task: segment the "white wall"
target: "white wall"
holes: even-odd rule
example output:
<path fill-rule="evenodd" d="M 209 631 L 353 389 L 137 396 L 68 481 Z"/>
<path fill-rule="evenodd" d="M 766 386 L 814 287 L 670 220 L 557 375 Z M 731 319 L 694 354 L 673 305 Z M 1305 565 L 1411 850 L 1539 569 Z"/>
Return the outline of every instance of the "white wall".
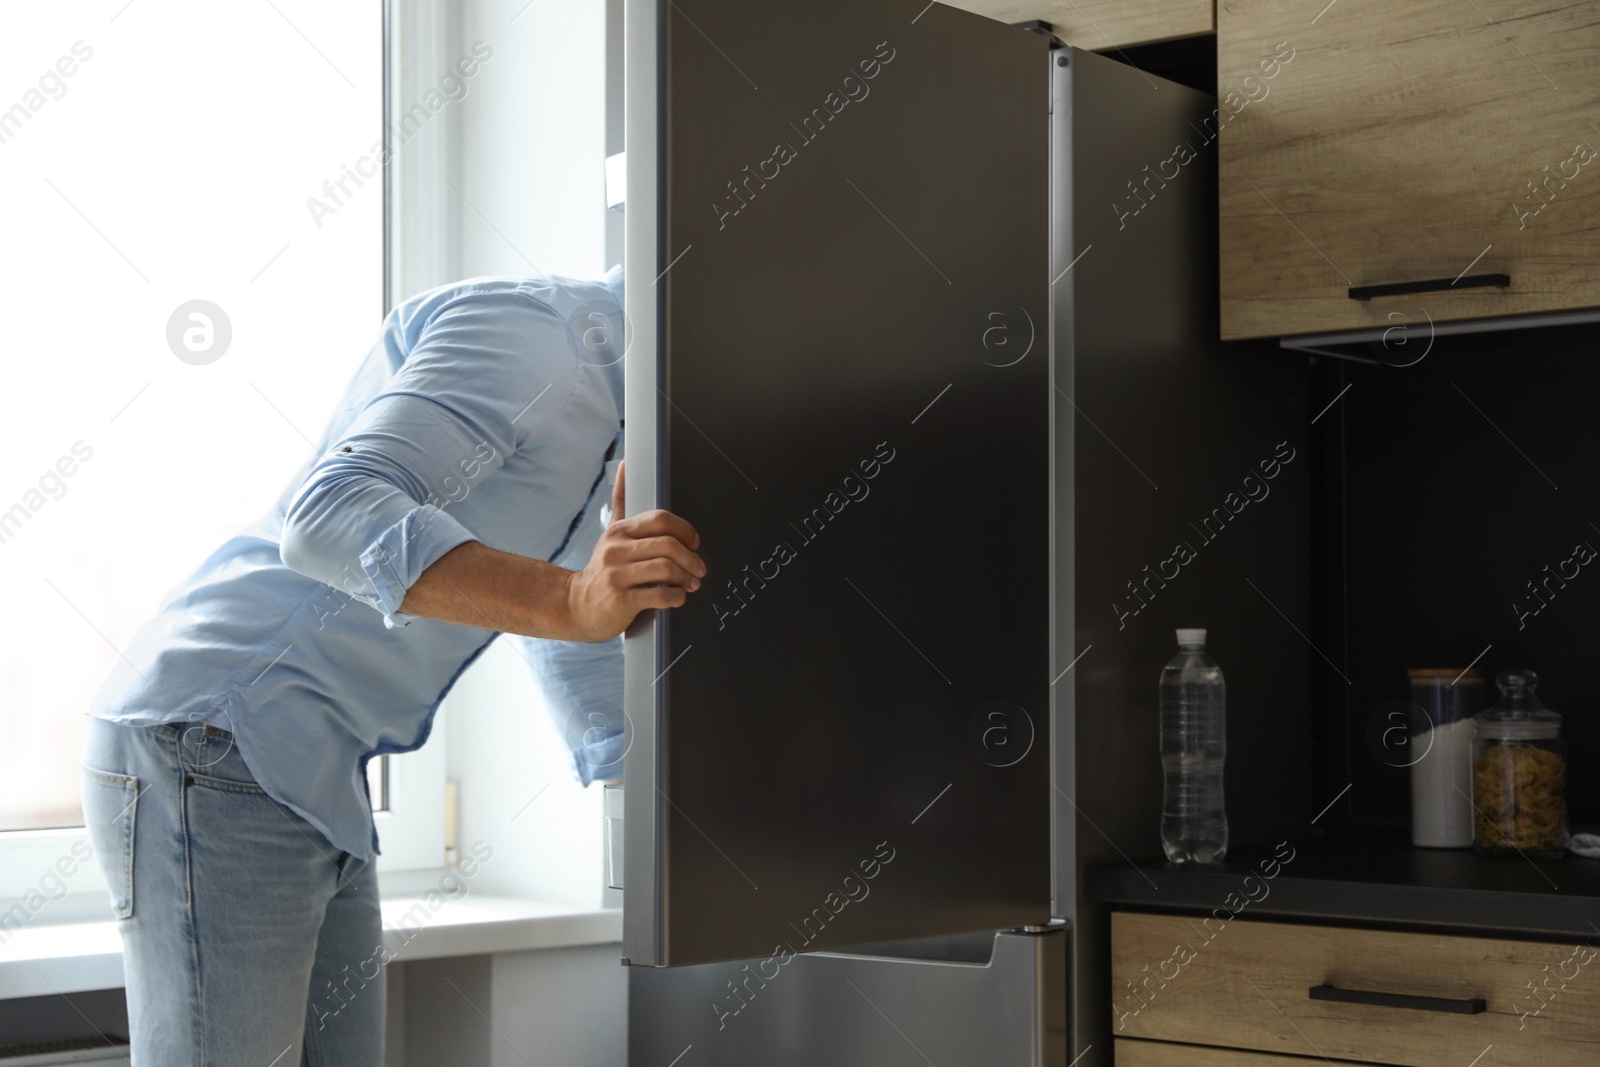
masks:
<path fill-rule="evenodd" d="M 605 262 L 604 160 L 605 152 L 605 3 L 601 0 L 468 0 L 460 7 L 460 36 L 465 45 L 481 39 L 494 50 L 494 58 L 484 65 L 477 91 L 463 102 L 459 126 L 460 191 L 472 204 L 462 212 L 459 230 L 462 275 L 536 271 L 597 278 L 611 265 Z"/>

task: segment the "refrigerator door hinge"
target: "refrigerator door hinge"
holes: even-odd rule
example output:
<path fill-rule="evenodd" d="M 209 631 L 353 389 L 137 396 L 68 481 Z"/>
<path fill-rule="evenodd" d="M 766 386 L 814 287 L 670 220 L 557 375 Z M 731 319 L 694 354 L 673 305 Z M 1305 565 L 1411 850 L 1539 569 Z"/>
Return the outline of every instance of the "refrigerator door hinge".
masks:
<path fill-rule="evenodd" d="M 1043 20 L 1034 19 L 1010 24 L 1027 32 L 1037 33 L 1046 37 L 1051 41 L 1051 49 L 1065 47 L 1065 43 L 1059 36 L 1054 33 L 1052 24 Z"/>

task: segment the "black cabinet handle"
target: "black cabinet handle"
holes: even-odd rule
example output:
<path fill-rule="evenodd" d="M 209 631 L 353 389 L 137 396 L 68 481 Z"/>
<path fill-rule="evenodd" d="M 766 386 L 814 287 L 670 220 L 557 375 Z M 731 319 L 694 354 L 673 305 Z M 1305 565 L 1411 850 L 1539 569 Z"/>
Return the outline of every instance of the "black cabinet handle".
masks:
<path fill-rule="evenodd" d="M 1309 999 L 1317 1000 L 1469 1015 L 1486 1012 L 1486 1001 L 1482 998 L 1446 998 L 1356 990 L 1342 989 L 1330 984 L 1323 984 L 1309 988 Z"/>
<path fill-rule="evenodd" d="M 1485 274 L 1465 276 L 1455 279 L 1441 279 L 1349 287 L 1349 297 L 1354 300 L 1367 300 L 1375 297 L 1478 287 L 1491 287 L 1509 288 L 1511 281 L 1509 275 L 1502 273 Z"/>

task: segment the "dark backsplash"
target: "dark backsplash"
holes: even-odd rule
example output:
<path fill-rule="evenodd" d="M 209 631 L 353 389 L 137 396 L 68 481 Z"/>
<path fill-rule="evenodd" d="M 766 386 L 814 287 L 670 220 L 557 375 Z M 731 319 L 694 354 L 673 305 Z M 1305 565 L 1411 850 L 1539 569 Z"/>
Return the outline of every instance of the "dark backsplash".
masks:
<path fill-rule="evenodd" d="M 1464 668 L 1473 660 L 1490 675 L 1511 667 L 1531 668 L 1540 675 L 1539 695 L 1562 716 L 1569 752 L 1568 793 L 1571 822 L 1600 824 L 1600 720 L 1594 711 L 1600 680 L 1600 559 L 1581 567 L 1571 558 L 1580 543 L 1600 547 L 1600 327 L 1576 326 L 1436 339 L 1426 357 L 1409 366 L 1318 358 L 1312 369 L 1313 414 L 1350 388 L 1313 428 L 1313 641 L 1323 654 L 1314 660 L 1316 795 L 1331 799 L 1349 782 L 1350 791 L 1320 827 L 1409 824 L 1409 770 L 1380 758 L 1381 735 L 1393 702 L 1408 697 L 1407 668 Z M 1396 362 L 1413 359 L 1428 339 L 1413 332 L 1409 347 L 1392 349 Z M 1532 580 L 1546 605 L 1528 590 Z M 1498 699 L 1491 682 L 1486 701 Z"/>

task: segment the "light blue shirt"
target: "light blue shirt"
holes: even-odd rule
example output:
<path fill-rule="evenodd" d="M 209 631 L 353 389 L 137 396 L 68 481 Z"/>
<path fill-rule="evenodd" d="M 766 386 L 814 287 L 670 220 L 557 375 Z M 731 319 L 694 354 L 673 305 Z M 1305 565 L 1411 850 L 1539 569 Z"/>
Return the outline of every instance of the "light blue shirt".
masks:
<path fill-rule="evenodd" d="M 141 630 L 93 703 L 90 714 L 124 723 L 209 722 L 232 730 L 247 766 L 268 794 L 306 818 L 338 849 L 369 859 L 378 849 L 366 788 L 365 763 L 374 755 L 410 751 L 426 742 L 436 709 L 460 674 L 498 635 L 494 630 L 407 616 L 398 611 L 410 585 L 440 556 L 469 540 L 576 569 L 583 568 L 608 517 L 610 492 L 623 451 L 623 277 L 617 266 L 600 282 L 538 277 L 476 278 L 413 296 L 391 311 L 310 462 L 269 514 L 216 550 Z M 588 644 L 522 638 L 524 649 L 570 750 L 579 781 L 622 777 L 622 639 Z"/>

